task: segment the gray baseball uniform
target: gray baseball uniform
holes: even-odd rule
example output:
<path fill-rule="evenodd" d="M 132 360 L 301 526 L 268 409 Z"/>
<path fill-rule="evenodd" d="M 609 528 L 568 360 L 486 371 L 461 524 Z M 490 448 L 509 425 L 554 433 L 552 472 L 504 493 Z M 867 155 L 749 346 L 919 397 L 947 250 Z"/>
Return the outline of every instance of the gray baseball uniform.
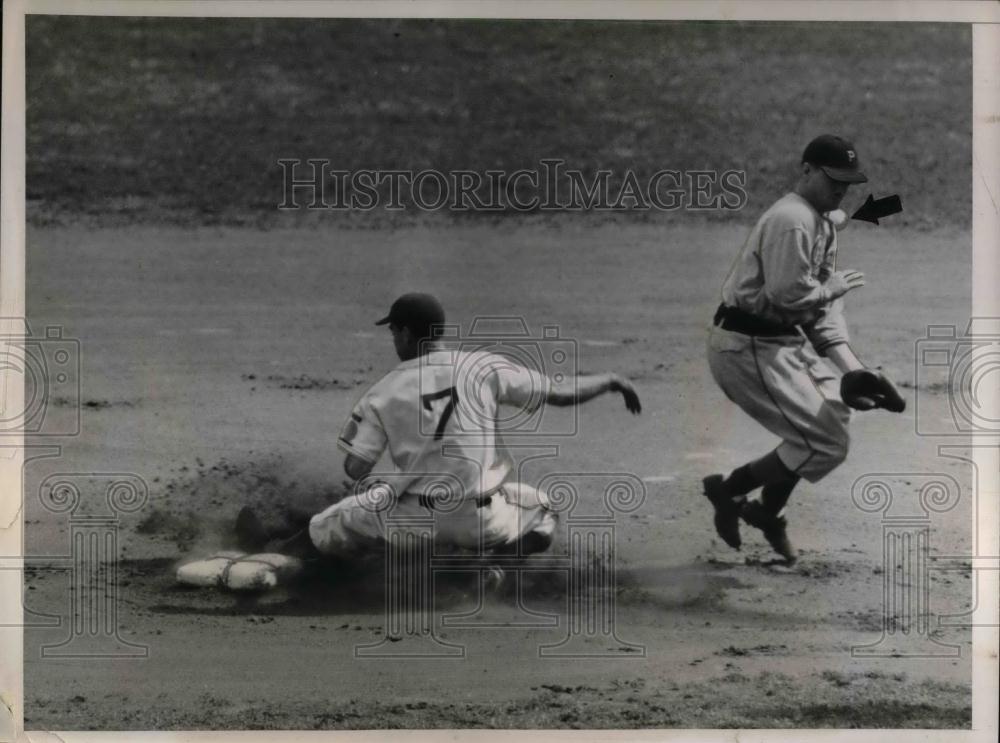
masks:
<path fill-rule="evenodd" d="M 802 197 L 789 192 L 762 215 L 740 251 L 722 288 L 722 306 L 708 340 L 708 359 L 712 375 L 726 395 L 763 426 L 783 440 L 776 452 L 789 471 L 815 483 L 844 461 L 848 451 L 850 410 L 839 398 L 839 375 L 819 357 L 831 346 L 848 342 L 848 333 L 842 313 L 842 299 L 832 300 L 824 283 L 835 269 L 837 238 L 835 227 Z"/>

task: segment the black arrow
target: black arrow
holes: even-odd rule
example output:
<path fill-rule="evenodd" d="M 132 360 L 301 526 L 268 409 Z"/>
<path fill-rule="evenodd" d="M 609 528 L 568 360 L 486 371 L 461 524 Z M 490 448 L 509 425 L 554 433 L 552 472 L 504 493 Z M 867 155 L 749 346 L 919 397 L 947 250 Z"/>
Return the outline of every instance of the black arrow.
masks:
<path fill-rule="evenodd" d="M 875 200 L 871 194 L 870 194 L 864 204 L 853 214 L 851 218 L 857 220 L 866 221 L 878 225 L 880 219 L 898 213 L 902 211 L 901 201 L 899 195 L 894 195 Z"/>

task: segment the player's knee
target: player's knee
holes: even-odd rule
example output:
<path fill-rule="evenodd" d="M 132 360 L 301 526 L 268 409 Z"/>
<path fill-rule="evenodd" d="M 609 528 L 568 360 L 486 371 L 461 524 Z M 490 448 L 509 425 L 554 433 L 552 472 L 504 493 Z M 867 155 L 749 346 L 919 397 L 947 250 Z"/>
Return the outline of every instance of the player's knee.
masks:
<path fill-rule="evenodd" d="M 850 446 L 850 440 L 846 428 L 839 435 L 833 436 L 824 442 L 818 453 L 819 455 L 819 468 L 823 470 L 823 474 L 827 474 L 835 469 L 845 461 L 848 455 Z"/>
<path fill-rule="evenodd" d="M 848 428 L 845 423 L 840 429 L 834 443 L 833 451 L 833 455 L 836 460 L 838 465 L 844 462 L 848 455 L 850 447 L 850 436 Z"/>
<path fill-rule="evenodd" d="M 847 454 L 851 448 L 851 441 L 849 437 L 845 435 L 844 438 L 837 442 L 837 447 L 835 452 L 835 456 L 838 465 L 843 463 L 846 458 L 847 460 Z"/>
<path fill-rule="evenodd" d="M 848 453 L 848 443 L 845 441 L 839 443 L 827 453 L 827 459 L 829 463 L 830 470 L 832 470 L 839 466 L 846 460 Z"/>

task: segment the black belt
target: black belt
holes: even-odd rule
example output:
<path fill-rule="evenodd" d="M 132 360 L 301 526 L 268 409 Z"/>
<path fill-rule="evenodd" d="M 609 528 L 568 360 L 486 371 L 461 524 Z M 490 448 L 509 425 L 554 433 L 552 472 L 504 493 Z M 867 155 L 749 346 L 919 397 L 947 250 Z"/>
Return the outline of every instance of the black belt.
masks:
<path fill-rule="evenodd" d="M 425 494 L 417 494 L 419 505 L 430 510 L 436 510 L 437 502 L 448 503 L 450 499 L 447 496 L 443 497 L 436 497 Z M 480 495 L 473 499 L 468 499 L 474 501 L 477 508 L 483 508 L 489 506 L 492 500 L 493 494 L 492 493 L 485 495 Z"/>
<path fill-rule="evenodd" d="M 721 303 L 715 314 L 713 321 L 714 325 L 728 331 L 754 336 L 772 337 L 798 334 L 797 326 L 781 324 Z"/>

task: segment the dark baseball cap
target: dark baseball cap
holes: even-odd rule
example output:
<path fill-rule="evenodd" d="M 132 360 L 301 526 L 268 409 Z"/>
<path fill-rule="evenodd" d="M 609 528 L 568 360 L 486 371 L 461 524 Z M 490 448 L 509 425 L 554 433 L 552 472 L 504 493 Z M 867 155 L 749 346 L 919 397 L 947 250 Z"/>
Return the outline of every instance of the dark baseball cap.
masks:
<path fill-rule="evenodd" d="M 376 325 L 390 324 L 408 328 L 420 338 L 430 337 L 432 326 L 445 324 L 445 315 L 443 307 L 435 297 L 429 294 L 421 293 L 408 293 L 401 296 L 393 303 L 387 316 L 377 322 Z"/>
<path fill-rule="evenodd" d="M 802 156 L 802 161 L 818 166 L 833 180 L 850 183 L 864 183 L 868 180 L 865 174 L 860 171 L 860 163 L 853 145 L 845 139 L 834 135 L 825 134 L 817 137 L 808 144 Z"/>

